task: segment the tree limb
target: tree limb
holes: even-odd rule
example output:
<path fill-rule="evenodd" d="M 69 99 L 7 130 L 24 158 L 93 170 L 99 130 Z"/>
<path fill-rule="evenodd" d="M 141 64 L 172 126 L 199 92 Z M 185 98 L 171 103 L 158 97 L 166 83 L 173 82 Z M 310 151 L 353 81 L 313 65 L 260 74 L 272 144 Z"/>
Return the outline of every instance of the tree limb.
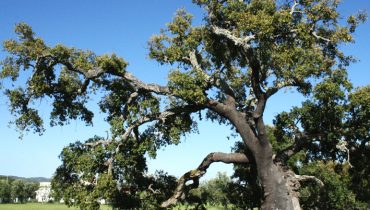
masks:
<path fill-rule="evenodd" d="M 319 187 L 323 187 L 324 185 L 324 184 L 321 180 L 314 176 L 304 175 L 295 175 L 295 179 L 296 179 L 301 182 L 302 181 L 307 181 L 311 180 L 315 182 L 316 182 Z"/>
<path fill-rule="evenodd" d="M 108 145 L 112 143 L 112 140 L 99 140 L 99 141 L 84 143 L 85 146 L 95 147 L 99 145 Z"/>
<path fill-rule="evenodd" d="M 117 73 L 113 72 L 108 72 L 103 69 L 104 68 L 98 67 L 94 67 L 91 69 L 87 71 L 74 67 L 70 62 L 66 61 L 60 61 L 60 63 L 67 67 L 68 70 L 76 72 L 82 74 L 85 78 L 89 80 L 93 80 L 105 73 L 108 73 L 112 75 L 117 76 L 122 78 L 131 84 L 134 88 L 139 89 L 143 89 L 149 92 L 151 92 L 163 95 L 172 95 L 168 87 L 155 84 L 148 84 L 143 82 L 136 77 L 132 74 L 126 71 L 122 74 Z"/>
<path fill-rule="evenodd" d="M 321 36 L 317 35 L 318 34 L 314 31 L 313 33 L 312 31 L 312 35 L 318 39 L 322 40 L 328 43 L 332 41 L 331 40 L 327 38 L 325 38 Z"/>
<path fill-rule="evenodd" d="M 232 41 L 233 41 L 235 45 L 243 47 L 244 49 L 248 49 L 252 46 L 247 42 L 249 42 L 255 38 L 255 35 L 246 36 L 242 38 L 236 36 L 232 34 L 229 30 L 217 27 L 218 26 L 211 26 L 212 31 L 216 34 L 219 35 L 225 36 L 226 37 Z"/>
<path fill-rule="evenodd" d="M 225 92 L 225 94 L 232 96 L 230 97 L 235 97 L 235 94 L 231 87 L 224 80 L 217 76 L 217 74 L 221 72 L 223 70 L 218 70 L 213 73 L 212 75 L 208 75 L 202 68 L 198 60 L 199 58 L 197 57 L 201 57 L 200 58 L 201 61 L 203 59 L 201 55 L 195 50 L 194 50 L 190 52 L 188 57 L 184 58 L 185 59 L 190 62 L 194 69 L 195 70 L 206 79 L 206 82 L 214 85 L 219 88 L 223 91 Z"/>
<path fill-rule="evenodd" d="M 199 180 L 206 172 L 210 165 L 215 162 L 221 162 L 229 164 L 229 163 L 238 164 L 244 164 L 250 162 L 246 155 L 242 153 L 228 153 L 214 152 L 216 153 L 211 153 L 206 156 L 198 167 L 194 170 L 189 171 L 182 176 L 178 181 L 178 185 L 172 197 L 162 203 L 161 206 L 163 208 L 167 208 L 175 204 L 181 199 L 182 195 L 187 193 L 190 189 L 198 186 Z M 186 183 L 191 180 L 193 181 L 193 186 L 187 186 Z"/>
<path fill-rule="evenodd" d="M 292 7 L 291 8 L 290 15 L 292 15 L 296 12 L 297 12 L 295 9 L 298 5 L 299 4 L 297 0 L 294 0 L 294 3 Z"/>
<path fill-rule="evenodd" d="M 198 53 L 194 50 L 189 53 L 189 60 L 194 69 L 201 75 L 204 76 L 204 77 L 208 83 L 210 80 L 210 76 L 206 73 L 205 72 L 202 68 L 198 61 L 197 54 Z"/>
<path fill-rule="evenodd" d="M 300 131 L 296 130 L 295 133 L 295 140 L 292 145 L 291 145 L 283 150 L 277 154 L 275 160 L 284 162 L 288 160 L 290 157 L 299 152 L 303 149 L 308 147 L 307 146 L 312 143 L 311 139 L 317 137 L 321 137 L 325 135 L 321 133 L 315 134 L 306 134 Z"/>
<path fill-rule="evenodd" d="M 148 84 L 143 82 L 137 78 L 132 74 L 128 72 L 125 72 L 123 76 L 122 74 L 122 77 L 135 87 L 139 89 L 142 89 L 162 95 L 166 95 L 168 96 L 173 95 L 169 89 L 168 87 L 155 84 L 152 83 Z"/>

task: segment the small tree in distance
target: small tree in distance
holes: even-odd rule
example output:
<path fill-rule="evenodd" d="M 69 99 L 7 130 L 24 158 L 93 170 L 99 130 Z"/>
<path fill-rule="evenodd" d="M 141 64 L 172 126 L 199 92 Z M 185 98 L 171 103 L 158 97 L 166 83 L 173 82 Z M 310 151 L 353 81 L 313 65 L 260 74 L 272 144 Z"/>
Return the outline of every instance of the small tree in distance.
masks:
<path fill-rule="evenodd" d="M 107 113 L 112 135 L 109 139 L 94 137 L 84 142 L 75 142 L 64 148 L 60 156 L 63 162 L 56 172 L 53 183 L 56 195 L 63 198 L 68 205 L 77 205 L 84 209 L 98 209 L 97 199 L 106 198 L 115 206 L 122 208 L 139 208 L 149 195 L 162 192 L 153 188 L 157 180 L 146 176 L 146 154 L 154 158 L 159 148 L 171 144 L 179 144 L 181 135 L 197 131 L 197 120 L 207 119 L 229 126 L 241 140 L 243 152 L 209 154 L 198 167 L 184 174 L 173 188 L 172 197 L 155 201 L 158 208 L 167 208 L 174 205 L 193 188 L 198 186 L 199 179 L 213 162 L 218 162 L 249 165 L 263 191 L 261 209 L 301 209 L 297 190 L 300 182 L 310 179 L 322 186 L 321 181 L 312 176 L 298 175 L 289 163 L 296 153 L 317 146 L 319 152 L 311 154 L 324 158 L 331 157 L 335 158 L 339 151 L 335 146 L 341 139 L 317 128 L 331 128 L 329 116 L 314 118 L 301 125 L 295 118 L 300 113 L 282 114 L 277 119 L 277 140 L 286 143 L 277 150 L 273 149 L 274 140 L 269 135 L 263 118 L 266 105 L 271 96 L 288 87 L 296 89 L 305 96 L 329 102 L 334 107 L 343 97 L 328 101 L 326 99 L 347 94 L 351 87 L 346 75 L 346 68 L 354 58 L 344 55 L 339 48 L 341 44 L 353 41 L 352 34 L 359 23 L 365 19 L 365 15 L 350 16 L 344 26 L 339 24 L 338 0 L 304 0 L 284 1 L 262 0 L 192 0 L 206 11 L 204 26 L 192 26 L 192 16 L 184 10 L 179 10 L 174 18 L 160 34 L 152 37 L 149 42 L 149 56 L 160 63 L 175 65 L 178 69 L 169 71 L 167 85 L 146 84 L 126 70 L 127 62 L 115 54 L 99 55 L 87 50 L 81 50 L 61 45 L 49 46 L 32 31 L 31 27 L 23 23 L 18 24 L 15 30 L 19 39 L 4 41 L 4 48 L 10 54 L 2 63 L 1 78 L 9 78 L 16 84 L 19 75 L 26 71 L 32 72 L 25 83 L 5 90 L 10 102 L 10 110 L 16 117 L 15 124 L 20 131 L 33 130 L 40 133 L 44 131 L 43 122 L 33 102 L 46 97 L 52 100 L 51 125 L 63 125 L 74 119 L 80 119 L 91 125 L 94 113 L 86 107 L 90 95 L 99 92 L 105 93 L 99 103 L 101 111 Z"/>

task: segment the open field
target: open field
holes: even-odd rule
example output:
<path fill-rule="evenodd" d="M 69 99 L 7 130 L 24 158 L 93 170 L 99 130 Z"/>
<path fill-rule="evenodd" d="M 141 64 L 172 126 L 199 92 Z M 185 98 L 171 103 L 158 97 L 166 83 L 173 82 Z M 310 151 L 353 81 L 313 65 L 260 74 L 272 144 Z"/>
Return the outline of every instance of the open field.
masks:
<path fill-rule="evenodd" d="M 28 203 L 26 204 L 0 204 L 0 210 L 79 210 L 78 208 L 74 207 L 73 207 L 67 208 L 69 207 L 63 204 L 52 204 L 32 203 Z M 112 209 L 108 206 L 106 206 L 102 205 L 101 208 L 103 210 L 110 210 Z"/>

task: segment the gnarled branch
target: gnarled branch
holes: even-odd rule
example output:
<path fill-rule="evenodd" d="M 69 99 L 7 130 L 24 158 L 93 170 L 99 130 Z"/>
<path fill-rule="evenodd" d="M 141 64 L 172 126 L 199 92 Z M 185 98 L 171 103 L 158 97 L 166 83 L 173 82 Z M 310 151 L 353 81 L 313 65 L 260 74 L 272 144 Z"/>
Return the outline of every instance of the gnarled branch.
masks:
<path fill-rule="evenodd" d="M 178 185 L 172 197 L 162 203 L 161 206 L 163 208 L 167 208 L 175 204 L 181 199 L 182 195 L 187 193 L 191 189 L 197 187 L 199 183 L 199 179 L 204 175 L 211 164 L 215 162 L 221 162 L 229 164 L 229 163 L 238 164 L 244 164 L 250 162 L 246 155 L 242 153 L 230 153 L 214 152 L 216 153 L 211 153 L 206 156 L 198 167 L 194 170 L 189 171 L 182 176 L 178 181 Z M 193 181 L 193 184 L 188 186 L 185 184 L 189 181 Z"/>
<path fill-rule="evenodd" d="M 173 95 L 169 89 L 168 87 L 155 84 L 152 83 L 148 84 L 143 82 L 137 78 L 132 74 L 128 72 L 126 72 L 121 76 L 126 80 L 130 83 L 130 84 L 139 89 L 143 89 L 148 91 L 162 95 L 166 95 L 168 96 Z"/>
<path fill-rule="evenodd" d="M 304 181 L 311 181 L 309 180 L 316 182 L 319 187 L 323 187 L 324 185 L 324 184 L 321 180 L 314 176 L 304 175 L 295 175 L 295 179 L 296 179 L 301 182 Z"/>
<path fill-rule="evenodd" d="M 246 36 L 241 38 L 234 35 L 229 30 L 217 27 L 218 26 L 211 26 L 212 31 L 216 34 L 219 35 L 225 36 L 226 37 L 232 41 L 233 41 L 235 45 L 243 47 L 245 49 L 247 49 L 251 47 L 252 46 L 248 43 L 256 37 L 253 35 Z"/>
<path fill-rule="evenodd" d="M 60 63 L 67 67 L 68 70 L 76 72 L 81 74 L 88 80 L 93 80 L 105 73 L 108 73 L 122 78 L 128 82 L 133 87 L 137 89 L 143 89 L 149 92 L 151 92 L 163 95 L 172 95 L 169 89 L 165 86 L 163 86 L 155 84 L 148 84 L 143 82 L 136 77 L 132 74 L 126 71 L 124 73 L 106 72 L 103 68 L 99 67 L 94 67 L 91 69 L 87 71 L 74 67 L 70 62 L 66 61 L 60 61 Z"/>

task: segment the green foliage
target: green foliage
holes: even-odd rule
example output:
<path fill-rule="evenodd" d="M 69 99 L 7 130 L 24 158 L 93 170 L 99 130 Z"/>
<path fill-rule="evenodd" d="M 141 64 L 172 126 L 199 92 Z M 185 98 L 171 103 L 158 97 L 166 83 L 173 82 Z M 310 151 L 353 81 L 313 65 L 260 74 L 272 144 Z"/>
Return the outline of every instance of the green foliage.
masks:
<path fill-rule="evenodd" d="M 84 106 L 87 102 L 86 88 L 91 87 L 88 82 L 94 77 L 91 69 L 96 68 L 100 68 L 115 75 L 120 75 L 124 74 L 127 62 L 113 54 L 111 55 L 96 56 L 93 52 L 80 50 L 63 46 L 59 44 L 54 47 L 46 46 L 42 39 L 36 37 L 30 26 L 24 23 L 17 24 L 15 31 L 18 35 L 18 40 L 6 40 L 3 45 L 5 50 L 9 52 L 11 56 L 6 57 L 1 64 L 3 68 L 0 74 L 1 79 L 9 78 L 14 81 L 17 81 L 20 71 L 32 70 L 32 76 L 27 80 L 26 87 L 20 87 L 13 89 L 6 89 L 5 91 L 10 101 L 11 112 L 17 117 L 15 124 L 20 131 L 27 131 L 32 130 L 38 133 L 43 133 L 43 121 L 40 117 L 37 110 L 32 108 L 32 104 L 37 100 L 48 97 L 53 99 L 53 109 L 50 115 L 52 126 L 57 125 L 63 125 L 71 120 L 80 119 L 88 124 L 92 123 L 93 113 Z M 88 76 L 84 81 L 78 74 L 79 72 Z"/>
<path fill-rule="evenodd" d="M 208 202 L 212 205 L 219 206 L 217 205 L 227 206 L 229 202 L 228 203 L 227 193 L 228 185 L 231 180 L 230 179 L 226 174 L 227 173 L 222 173 L 218 172 L 215 178 L 208 181 L 204 186 L 205 190 L 207 191 L 209 195 L 208 198 Z"/>
<path fill-rule="evenodd" d="M 25 183 L 21 180 L 14 180 L 16 181 L 12 182 L 11 189 L 11 199 L 15 201 L 16 199 L 21 203 L 25 202 L 26 198 Z"/>
<path fill-rule="evenodd" d="M 306 209 L 314 209 L 318 206 L 323 209 L 366 209 L 366 204 L 356 201 L 356 196 L 348 187 L 350 179 L 349 169 L 349 165 L 339 165 L 332 162 L 326 162 L 320 161 L 311 163 L 301 169 L 301 174 L 309 174 L 315 176 L 324 182 L 325 187 L 321 189 L 317 186 L 313 184 L 307 184 L 302 187 L 300 191 L 301 193 L 301 199 L 302 207 Z"/>
<path fill-rule="evenodd" d="M 162 171 L 156 171 L 156 173 L 152 176 L 148 177 L 147 182 L 148 186 L 147 190 L 140 192 L 140 198 L 141 202 L 140 207 L 142 209 L 160 209 L 160 204 L 164 201 L 171 197 L 174 191 L 177 186 L 177 179 L 173 176 L 169 175 L 166 173 Z"/>
<path fill-rule="evenodd" d="M 63 204 L 55 203 L 26 203 L 22 204 L 0 204 L 0 209 L 13 210 L 26 210 L 24 209 L 31 210 L 78 210 L 78 208 L 69 207 Z M 106 205 L 102 205 L 100 209 L 103 210 L 111 210 L 112 208 L 110 206 Z"/>
<path fill-rule="evenodd" d="M 228 197 L 228 187 L 231 182 L 230 178 L 224 173 L 218 172 L 215 178 L 206 181 L 201 183 L 200 187 L 190 190 L 185 199 L 185 202 L 189 205 L 194 205 L 197 207 L 194 209 L 204 209 L 206 205 L 215 206 L 222 206 L 226 209 L 229 203 L 230 203 Z"/>
<path fill-rule="evenodd" d="M 82 209 L 99 209 L 98 199 L 105 199 L 114 207 L 127 209 L 139 206 L 143 206 L 154 209 L 159 207 L 160 203 L 170 196 L 177 184 L 176 179 L 162 172 L 158 172 L 152 177 L 144 176 L 146 169 L 145 159 L 144 155 L 147 149 L 142 147 L 135 141 L 131 139 L 127 141 L 107 146 L 103 144 L 96 146 L 87 146 L 79 142 L 74 143 L 64 149 L 60 156 L 64 164 L 58 168 L 53 178 L 52 184 L 53 196 L 57 199 L 63 198 L 65 202 L 68 206 L 78 206 Z M 86 142 L 93 144 L 104 139 L 96 137 Z M 121 149 L 118 153 L 116 149 L 117 145 Z M 149 190 L 149 185 L 153 190 Z"/>
<path fill-rule="evenodd" d="M 64 149 L 60 156 L 64 164 L 58 168 L 52 182 L 52 186 L 56 198 L 63 198 L 68 206 L 77 205 L 84 209 L 99 209 L 98 199 L 103 198 L 111 202 L 113 206 L 118 205 L 131 206 L 133 202 L 137 202 L 135 197 L 134 192 L 143 187 L 141 182 L 143 179 L 142 174 L 146 169 L 145 160 L 143 156 L 143 152 L 134 147 L 135 143 L 133 140 L 119 146 L 122 148 L 119 154 L 114 154 L 118 143 L 107 147 L 104 145 L 99 145 L 95 147 L 85 145 L 79 142 L 74 143 Z M 116 199 L 121 196 L 128 198 L 122 203 L 116 204 Z M 103 139 L 96 137 L 87 141 L 89 143 L 94 143 Z M 113 154 L 115 155 L 114 164 L 110 165 L 111 163 Z M 108 170 L 109 166 L 114 168 Z"/>
<path fill-rule="evenodd" d="M 0 180 L 0 198 L 1 202 L 0 203 L 10 203 L 12 201 L 11 194 L 11 184 L 10 184 L 5 180 Z"/>
<path fill-rule="evenodd" d="M 173 63 L 183 61 L 185 57 L 187 57 L 189 52 L 196 49 L 200 43 L 202 39 L 202 32 L 201 28 L 193 27 L 192 24 L 192 15 L 188 13 L 183 9 L 178 10 L 175 16 L 171 22 L 167 24 L 167 29 L 162 29 L 161 34 L 152 37 L 149 42 L 149 56 L 157 60 L 162 64 L 167 63 Z"/>
<path fill-rule="evenodd" d="M 158 149 L 170 144 L 179 144 L 182 135 L 197 131 L 197 124 L 191 114 L 206 109 L 211 110 L 215 104 L 225 105 L 243 115 L 258 139 L 260 132 L 267 132 L 275 154 L 280 155 L 299 142 L 301 151 L 288 159 L 281 158 L 281 164 L 301 173 L 320 174 L 328 186 L 319 198 L 313 192 L 314 188 L 308 186 L 302 191 L 303 199 L 316 199 L 315 205 L 321 205 L 323 197 L 329 201 L 326 207 L 334 208 L 356 206 L 369 197 L 369 164 L 359 165 L 363 161 L 369 161 L 369 86 L 359 89 L 352 93 L 345 69 L 355 59 L 339 50 L 342 44 L 354 42 L 352 36 L 358 25 L 367 18 L 363 13 L 349 17 L 345 26 L 341 25 L 337 0 L 310 0 L 288 1 L 258 0 L 239 1 L 193 0 L 193 2 L 206 9 L 206 15 L 202 26 L 193 26 L 192 16 L 183 9 L 179 10 L 171 22 L 149 41 L 149 56 L 162 64 L 176 65 L 177 69 L 169 72 L 167 87 L 150 84 L 145 84 L 126 71 L 127 62 L 115 54 L 99 56 L 88 50 L 82 50 L 61 45 L 49 46 L 32 31 L 31 27 L 24 23 L 17 24 L 15 31 L 18 37 L 4 42 L 2 47 L 10 54 L 1 63 L 0 79 L 12 81 L 13 86 L 4 88 L 10 102 L 10 110 L 15 117 L 14 123 L 19 131 L 33 131 L 41 134 L 44 130 L 43 122 L 34 103 L 46 98 L 51 101 L 50 126 L 67 124 L 72 120 L 80 120 L 91 126 L 94 113 L 86 107 L 90 96 L 95 93 L 105 93 L 99 103 L 101 111 L 105 113 L 111 126 L 112 137 L 108 139 L 94 137 L 82 143 L 78 141 L 64 148 L 60 156 L 62 164 L 56 171 L 52 184 L 55 198 L 64 198 L 66 204 L 78 206 L 82 209 L 99 209 L 98 199 L 105 198 L 118 208 L 157 208 L 162 201 L 171 194 L 174 187 L 174 178 L 162 173 L 157 174 L 153 179 L 146 176 L 146 156 L 155 157 Z M 228 201 L 241 208 L 252 208 L 261 206 L 262 190 L 259 182 L 256 165 L 252 164 L 245 166 L 235 166 L 234 182 L 221 175 L 206 185 L 210 188 L 192 193 L 202 201 L 205 195 L 213 204 L 226 205 Z M 253 114 L 264 109 L 262 102 L 278 91 L 288 87 L 293 87 L 309 98 L 301 106 L 280 114 L 276 118 L 274 126 L 262 131 L 256 124 L 259 120 Z M 206 118 L 230 125 L 230 118 L 213 110 L 206 113 Z M 339 165 L 353 162 L 353 168 L 340 170 L 328 169 L 323 166 L 331 161 Z M 252 151 L 239 143 L 234 150 L 244 153 L 253 161 Z M 24 81 L 19 78 L 20 74 L 31 75 Z M 341 150 L 337 145 L 344 142 L 348 146 Z M 23 187 L 19 184 L 14 190 L 14 195 Z M 150 186 L 159 189 L 158 193 L 149 189 Z M 321 159 L 327 162 L 315 166 Z M 343 198 L 346 193 L 349 197 L 348 202 Z M 343 172 L 345 179 L 339 177 Z"/>
<path fill-rule="evenodd" d="M 21 203 L 28 202 L 29 200 L 33 201 L 36 197 L 36 192 L 39 188 L 39 183 L 37 182 L 32 182 L 24 181 L 19 179 L 15 179 L 7 177 L 7 178 L 0 179 L 0 203 L 12 203 L 17 201 Z"/>
<path fill-rule="evenodd" d="M 350 86 L 345 87 L 347 83 L 347 79 L 342 76 L 338 77 L 339 71 L 332 77 L 327 79 L 317 85 L 314 91 L 313 99 L 303 103 L 301 107 L 295 107 L 289 113 L 285 112 L 278 115 L 275 122 L 275 137 L 283 144 L 286 139 L 291 141 L 300 136 L 304 136 L 301 143 L 305 152 L 298 153 L 289 160 L 290 164 L 295 170 L 301 174 L 309 174 L 314 175 L 322 180 L 325 186 L 322 190 L 313 184 L 304 187 L 301 192 L 303 206 L 308 209 L 313 209 L 318 206 L 328 209 L 366 209 L 370 205 L 367 198 L 370 195 L 368 189 L 369 170 L 368 166 L 369 146 L 369 132 L 370 127 L 369 118 L 370 108 L 368 104 L 370 90 L 368 86 L 357 89 L 351 93 L 347 92 Z M 341 151 L 337 146 L 340 142 L 345 142 L 347 150 Z"/>
<path fill-rule="evenodd" d="M 369 104 L 370 96 L 370 86 L 366 86 L 356 90 L 356 91 L 349 95 L 350 103 L 346 107 L 348 110 L 346 117 L 345 138 L 349 140 L 348 145 L 350 149 L 350 161 L 353 166 L 349 171 L 351 175 L 350 189 L 355 192 L 358 199 L 365 202 L 370 206 L 369 198 L 370 194 L 370 168 L 369 164 L 370 158 L 369 130 L 370 126 L 370 108 Z"/>
<path fill-rule="evenodd" d="M 26 200 L 27 199 L 35 199 L 36 197 L 36 192 L 39 188 L 39 183 L 31 182 L 26 182 L 24 187 L 25 193 Z"/>
<path fill-rule="evenodd" d="M 172 71 L 169 75 L 169 83 L 168 85 L 171 90 L 173 90 L 174 94 L 181 96 L 185 101 L 200 103 L 201 104 L 206 102 L 206 94 L 204 90 L 205 90 L 207 85 L 204 81 L 205 79 L 201 76 L 203 75 L 197 75 L 196 72 L 191 72 L 192 74 L 181 73 L 180 71 Z"/>

